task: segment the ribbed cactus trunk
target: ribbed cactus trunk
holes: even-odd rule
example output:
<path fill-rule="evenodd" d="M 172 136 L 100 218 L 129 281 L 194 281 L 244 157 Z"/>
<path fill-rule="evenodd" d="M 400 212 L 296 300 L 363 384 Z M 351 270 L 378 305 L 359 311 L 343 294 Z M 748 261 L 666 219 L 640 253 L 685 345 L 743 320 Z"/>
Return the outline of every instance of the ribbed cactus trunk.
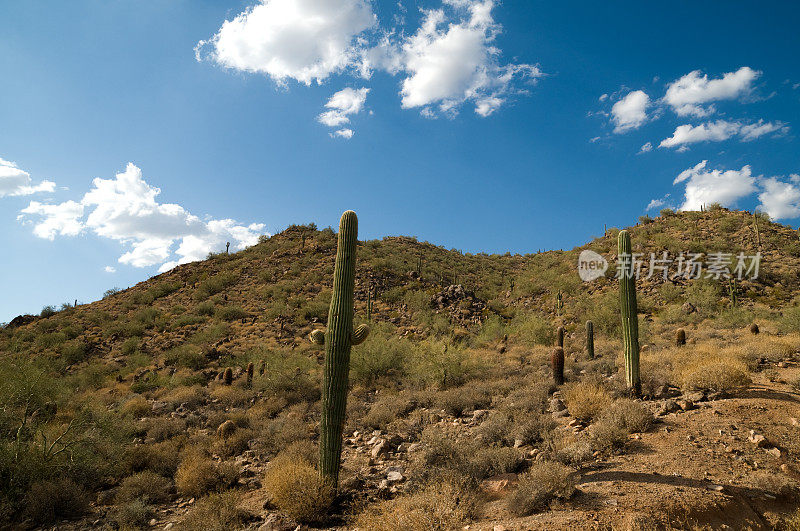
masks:
<path fill-rule="evenodd" d="M 560 386 L 564 384 L 564 359 L 565 357 L 563 348 L 557 345 L 554 349 L 551 355 L 551 363 L 554 381 L 555 385 Z"/>
<path fill-rule="evenodd" d="M 558 326 L 557 331 L 556 345 L 563 348 L 564 344 L 564 336 L 565 330 L 563 326 Z"/>
<path fill-rule="evenodd" d="M 319 468 L 321 476 L 330 481 L 334 488 L 338 483 L 338 479 L 342 446 L 342 435 L 345 418 L 353 324 L 353 306 L 358 225 L 356 213 L 352 211 L 346 211 L 341 217 L 338 236 L 338 245 L 334 272 L 333 289 L 324 341 L 326 347 L 322 388 L 322 414 L 320 428 L 320 453 Z"/>
<path fill-rule="evenodd" d="M 621 230 L 618 236 L 618 259 L 622 265 L 619 272 L 620 303 L 626 377 L 627 386 L 632 393 L 638 397 L 641 393 L 639 363 L 638 318 L 633 258 L 630 236 L 627 230 Z"/>
<path fill-rule="evenodd" d="M 594 340 L 593 323 L 590 319 L 586 323 L 586 355 L 588 359 L 594 359 L 595 354 L 594 349 Z"/>

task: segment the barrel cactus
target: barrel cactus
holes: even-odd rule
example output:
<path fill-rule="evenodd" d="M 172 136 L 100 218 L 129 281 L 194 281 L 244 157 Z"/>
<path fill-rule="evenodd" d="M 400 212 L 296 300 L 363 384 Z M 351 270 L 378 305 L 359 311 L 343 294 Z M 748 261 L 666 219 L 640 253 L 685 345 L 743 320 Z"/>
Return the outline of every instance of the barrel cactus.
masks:
<path fill-rule="evenodd" d="M 595 354 L 594 349 L 594 338 L 593 323 L 591 320 L 587 320 L 586 325 L 586 355 L 588 359 L 594 359 Z"/>
<path fill-rule="evenodd" d="M 641 386 L 639 364 L 638 317 L 636 295 L 635 274 L 630 236 L 627 230 L 621 230 L 618 236 L 618 260 L 620 261 L 619 276 L 620 303 L 626 377 L 626 383 L 630 391 L 638 397 L 641 393 Z"/>
<path fill-rule="evenodd" d="M 759 334 L 760 332 L 759 325 L 758 327 L 757 323 L 752 323 L 750 326 L 750 332 L 755 335 Z"/>
<path fill-rule="evenodd" d="M 554 382 L 558 387 L 564 384 L 564 351 L 562 347 L 558 346 L 554 348 L 551 357 L 551 362 Z"/>
<path fill-rule="evenodd" d="M 563 349 L 564 343 L 564 338 L 565 330 L 563 326 L 559 326 L 557 329 L 557 336 L 556 343 L 558 347 L 562 347 Z"/>
<path fill-rule="evenodd" d="M 684 329 L 683 328 L 679 328 L 676 332 L 676 346 L 684 346 L 686 343 L 686 334 Z"/>
<path fill-rule="evenodd" d="M 224 370 L 223 375 L 223 380 L 225 385 L 231 385 L 233 380 L 233 372 L 231 367 L 228 367 Z"/>
<path fill-rule="evenodd" d="M 325 355 L 322 388 L 322 413 L 320 427 L 320 450 L 319 469 L 321 477 L 335 488 L 338 483 L 342 446 L 342 435 L 345 418 L 351 347 L 363 343 L 370 330 L 365 324 L 353 329 L 353 309 L 358 221 L 354 211 L 345 211 L 341 218 L 339 227 L 337 252 L 335 262 L 332 294 L 326 331 L 318 330 L 313 331 L 310 336 L 311 342 L 325 345 Z"/>
<path fill-rule="evenodd" d="M 253 362 L 249 362 L 246 368 L 246 371 L 247 385 L 250 386 L 252 385 L 254 373 L 254 366 Z"/>

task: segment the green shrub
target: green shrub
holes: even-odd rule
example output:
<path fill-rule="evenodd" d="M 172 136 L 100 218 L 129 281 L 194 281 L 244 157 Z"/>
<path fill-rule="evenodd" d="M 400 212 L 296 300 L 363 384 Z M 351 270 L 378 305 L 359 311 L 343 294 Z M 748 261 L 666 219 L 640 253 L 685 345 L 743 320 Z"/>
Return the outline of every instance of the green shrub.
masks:
<path fill-rule="evenodd" d="M 216 309 L 215 316 L 219 319 L 227 321 L 232 321 L 241 319 L 250 316 L 245 310 L 240 307 L 236 306 L 226 306 Z"/>
<path fill-rule="evenodd" d="M 196 291 L 195 295 L 198 300 L 204 300 L 213 295 L 221 292 L 235 283 L 237 278 L 234 273 L 226 272 L 222 272 L 200 283 Z"/>

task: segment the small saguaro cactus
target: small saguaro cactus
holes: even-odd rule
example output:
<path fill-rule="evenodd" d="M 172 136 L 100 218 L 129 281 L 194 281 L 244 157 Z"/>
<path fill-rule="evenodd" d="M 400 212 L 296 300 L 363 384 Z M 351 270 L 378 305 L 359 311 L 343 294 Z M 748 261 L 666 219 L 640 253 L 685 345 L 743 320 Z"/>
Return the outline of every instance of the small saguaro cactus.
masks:
<path fill-rule="evenodd" d="M 564 351 L 562 347 L 558 346 L 554 348 L 554 349 L 551 355 L 551 363 L 554 381 L 555 385 L 560 386 L 564 384 Z"/>
<path fill-rule="evenodd" d="M 265 371 L 265 361 L 262 359 L 259 364 L 259 375 L 262 376 L 264 375 Z"/>
<path fill-rule="evenodd" d="M 594 338 L 593 323 L 591 320 L 587 320 L 586 325 L 586 355 L 588 359 L 594 359 L 595 354 L 594 351 Z"/>
<path fill-rule="evenodd" d="M 363 343 L 369 332 L 369 328 L 365 324 L 353 329 L 353 309 L 358 222 L 354 211 L 345 211 L 341 218 L 339 227 L 337 253 L 335 261 L 333 286 L 326 332 L 314 330 L 309 337 L 314 344 L 325 344 L 325 354 L 322 390 L 322 413 L 320 425 L 320 450 L 319 468 L 320 476 L 336 490 L 341 460 L 342 436 L 345 418 L 351 346 Z"/>
<path fill-rule="evenodd" d="M 249 362 L 246 368 L 247 381 L 247 385 L 251 387 L 253 379 L 254 373 L 254 366 L 253 362 Z"/>
<path fill-rule="evenodd" d="M 226 242 L 226 254 L 230 254 L 229 253 L 230 242 Z"/>
<path fill-rule="evenodd" d="M 559 326 L 557 329 L 556 334 L 556 346 L 561 347 L 563 348 L 564 344 L 564 338 L 565 330 L 563 326 Z"/>
<path fill-rule="evenodd" d="M 559 290 L 557 294 L 556 307 L 556 311 L 557 315 L 560 315 L 563 308 L 563 304 L 562 295 L 561 291 Z"/>
<path fill-rule="evenodd" d="M 229 386 L 232 384 L 233 378 L 233 372 L 231 367 L 228 367 L 224 370 L 223 377 L 224 384 Z"/>
<path fill-rule="evenodd" d="M 621 230 L 618 235 L 618 259 L 620 263 L 619 272 L 620 303 L 626 377 L 626 383 L 629 390 L 638 397 L 641 393 L 641 386 L 639 364 L 638 317 L 634 268 L 630 235 L 627 230 Z"/>
<path fill-rule="evenodd" d="M 676 337 L 675 342 L 676 346 L 684 346 L 686 343 L 686 334 L 684 328 L 680 328 L 676 330 Z"/>
<path fill-rule="evenodd" d="M 738 303 L 738 289 L 736 281 L 736 278 L 732 277 L 729 282 L 729 294 L 730 302 L 732 307 L 736 307 Z"/>

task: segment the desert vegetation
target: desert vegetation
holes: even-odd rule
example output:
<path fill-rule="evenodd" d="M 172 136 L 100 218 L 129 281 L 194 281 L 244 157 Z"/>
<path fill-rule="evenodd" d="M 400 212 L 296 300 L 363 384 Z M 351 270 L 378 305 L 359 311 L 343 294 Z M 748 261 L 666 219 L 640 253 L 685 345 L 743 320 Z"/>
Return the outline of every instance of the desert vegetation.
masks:
<path fill-rule="evenodd" d="M 231 529 L 304 525 L 353 529 L 552 528 L 717 527 L 747 521 L 751 526 L 797 528 L 798 426 L 789 419 L 799 418 L 800 282 L 800 245 L 795 231 L 760 218 L 758 247 L 749 213 L 710 208 L 703 212 L 664 212 L 622 232 L 613 228 L 580 248 L 527 255 L 471 255 L 402 236 L 361 242 L 349 235 L 357 259 L 351 280 L 334 280 L 340 232 L 311 225 L 292 226 L 246 250 L 184 265 L 126 290 L 112 290 L 93 304 L 46 307 L 38 316 L 20 316 L 0 330 L 0 519 L 2 527 Z M 689 252 L 763 253 L 761 274 L 732 286 L 726 279 L 666 280 L 657 275 L 621 286 L 612 267 L 593 283 L 583 283 L 575 272 L 579 253 L 588 248 L 610 258 L 621 244 L 634 253 Z"/>

